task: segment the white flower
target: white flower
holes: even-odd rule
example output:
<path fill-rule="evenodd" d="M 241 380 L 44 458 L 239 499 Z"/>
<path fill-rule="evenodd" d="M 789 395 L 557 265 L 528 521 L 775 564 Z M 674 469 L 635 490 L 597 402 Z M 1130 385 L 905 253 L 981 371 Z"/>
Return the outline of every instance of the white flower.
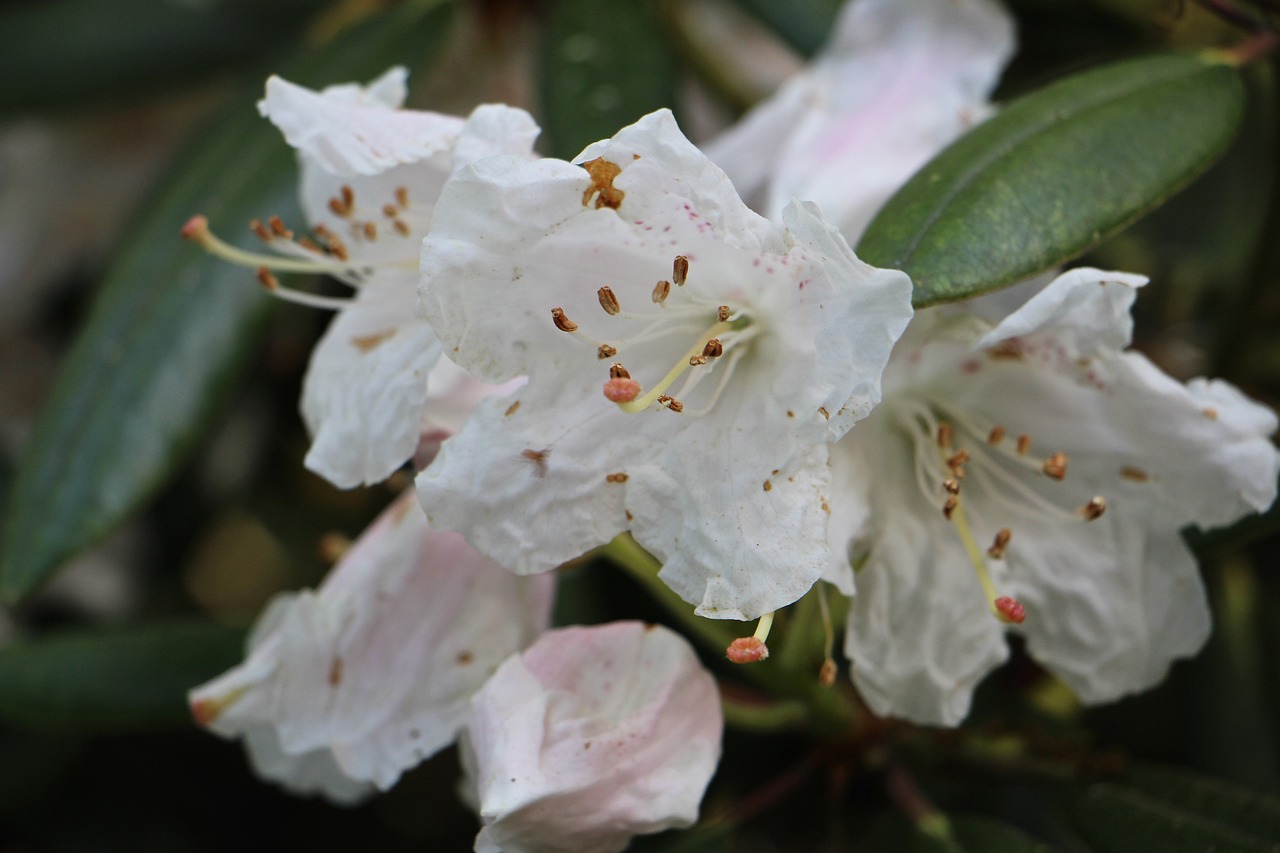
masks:
<path fill-rule="evenodd" d="M 723 723 L 717 686 L 683 637 L 662 627 L 632 621 L 585 628 L 568 628 L 546 633 L 526 651 L 508 659 L 476 695 L 461 744 L 467 786 L 484 822 L 474 848 L 483 853 L 603 853 L 622 850 L 631 837 L 694 824 L 700 801 L 719 760 Z"/>
<path fill-rule="evenodd" d="M 873 710 L 931 724 L 956 724 L 966 715 L 975 684 L 1007 657 L 1005 629 L 1024 635 L 1029 653 L 1068 684 L 1086 703 L 1104 702 L 1158 683 L 1173 659 L 1196 653 L 1208 634 L 1209 616 L 1194 559 L 1178 533 L 1185 525 L 1219 526 L 1272 504 L 1280 462 L 1268 436 L 1277 428 L 1276 416 L 1224 382 L 1196 379 L 1184 386 L 1126 347 L 1132 331 L 1129 310 L 1142 277 L 1079 268 L 1061 276 L 998 325 L 955 308 L 931 309 L 916 316 L 885 373 L 885 402 L 833 450 L 833 549 L 848 547 L 858 578 L 845 640 L 854 680 Z"/>
<path fill-rule="evenodd" d="M 831 40 L 810 65 L 705 148 L 709 157 L 723 168 L 752 207 L 774 219 L 793 197 L 811 200 L 854 243 L 878 209 L 901 184 L 951 141 L 990 112 L 987 100 L 1014 48 L 1014 26 L 1006 11 L 992 0 L 855 0 L 846 4 Z"/>
<path fill-rule="evenodd" d="M 911 311 L 906 275 L 866 266 L 808 204 L 789 207 L 779 228 L 744 207 L 725 175 L 683 137 L 668 111 L 657 112 L 584 151 L 578 162 L 490 157 L 458 172 L 440 195 L 435 226 L 423 246 L 421 295 L 424 312 L 457 362 L 488 382 L 527 374 L 530 382 L 511 398 L 486 400 L 419 479 L 420 495 L 434 526 L 463 530 L 477 549 L 519 573 L 546 571 L 630 528 L 638 542 L 665 561 L 662 578 L 706 617 L 751 619 L 800 598 L 829 563 L 825 505 L 827 447 L 878 402 L 880 372 Z"/>
<path fill-rule="evenodd" d="M 405 493 L 356 542 L 318 590 L 280 596 L 269 606 L 250 637 L 248 657 L 242 664 L 190 694 L 195 719 L 223 737 L 243 736 L 258 773 L 301 793 L 320 792 L 337 801 L 350 802 L 377 788 L 390 788 L 403 772 L 453 742 L 464 721 L 471 696 L 508 655 L 528 645 L 549 623 L 552 577 L 518 578 L 472 551 L 458 534 L 430 531 L 412 493 Z"/>
<path fill-rule="evenodd" d="M 332 274 L 359 288 L 355 300 L 343 306 L 315 350 L 304 385 L 302 412 L 314 439 L 305 464 L 342 488 L 382 480 L 413 455 L 421 432 L 435 428 L 425 394 L 442 348 L 428 325 L 416 317 L 417 257 L 441 187 L 453 170 L 480 157 L 501 154 L 530 157 L 538 128 L 524 111 L 499 105 L 479 106 L 468 119 L 399 108 L 405 97 L 405 70 L 396 67 L 365 88 L 353 85 L 334 86 L 317 93 L 272 76 L 260 109 L 298 150 L 301 169 L 300 196 L 310 227 L 327 243 L 324 256 L 263 227 L 272 246 L 310 261 L 324 260 Z"/>

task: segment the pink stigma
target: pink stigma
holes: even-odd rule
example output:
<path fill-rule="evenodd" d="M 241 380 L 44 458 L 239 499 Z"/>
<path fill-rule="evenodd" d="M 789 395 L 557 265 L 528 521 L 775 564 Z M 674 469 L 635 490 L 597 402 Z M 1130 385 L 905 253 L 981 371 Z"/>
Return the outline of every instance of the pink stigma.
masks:
<path fill-rule="evenodd" d="M 615 377 L 608 380 L 603 387 L 604 396 L 613 403 L 626 403 L 634 401 L 642 393 L 642 386 L 632 378 Z"/>
<path fill-rule="evenodd" d="M 202 215 L 195 215 L 189 219 L 180 232 L 182 238 L 188 240 L 197 239 L 208 227 L 208 221 L 206 217 Z"/>
<path fill-rule="evenodd" d="M 738 664 L 754 663 L 767 659 L 770 654 L 766 645 L 762 640 L 755 637 L 736 638 L 726 649 L 726 656 L 729 661 Z"/>
<path fill-rule="evenodd" d="M 1007 596 L 1003 596 L 995 599 L 993 603 L 1002 620 L 1010 623 L 1021 624 L 1025 619 L 1025 608 L 1016 600 Z"/>

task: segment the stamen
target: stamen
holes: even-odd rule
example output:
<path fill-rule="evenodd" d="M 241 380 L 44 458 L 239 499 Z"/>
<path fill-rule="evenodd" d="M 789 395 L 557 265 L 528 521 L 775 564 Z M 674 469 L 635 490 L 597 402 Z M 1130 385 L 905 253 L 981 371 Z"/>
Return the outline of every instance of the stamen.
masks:
<path fill-rule="evenodd" d="M 270 216 L 268 223 L 274 235 L 290 241 L 293 237 L 293 232 L 286 227 L 279 216 Z"/>
<path fill-rule="evenodd" d="M 724 322 L 728 321 L 731 311 L 729 306 L 725 305 L 718 306 L 718 319 L 720 322 Z"/>
<path fill-rule="evenodd" d="M 1103 515 L 1107 506 L 1105 498 L 1101 496 L 1095 496 L 1087 503 L 1078 509 L 1077 513 L 1087 521 L 1095 520 Z"/>
<path fill-rule="evenodd" d="M 993 427 L 989 433 L 987 440 L 989 444 L 997 444 L 1005 437 L 1005 429 L 1001 426 L 998 425 Z"/>
<path fill-rule="evenodd" d="M 664 406 L 670 410 L 677 413 L 683 412 L 684 407 L 682 403 L 673 397 L 664 395 L 657 398 L 657 403 Z"/>
<path fill-rule="evenodd" d="M 1016 450 L 1018 454 L 1025 456 L 1029 451 L 1031 444 L 1030 436 L 1025 434 L 1020 434 L 1017 439 Z"/>
<path fill-rule="evenodd" d="M 730 331 L 747 322 L 743 317 L 732 324 L 724 321 L 717 323 L 707 330 L 659 382 L 642 397 L 621 405 L 624 410 L 630 413 L 643 411 L 660 397 L 666 395 L 667 390 L 689 369 L 691 359 L 702 352 L 709 340 Z"/>
<path fill-rule="evenodd" d="M 953 478 L 946 478 L 943 482 L 943 487 L 949 494 L 954 495 L 958 494 L 961 489 L 957 480 Z"/>
<path fill-rule="evenodd" d="M 994 559 L 1002 559 L 1006 549 L 1011 539 L 1011 530 L 1008 528 L 1003 528 L 996 533 L 993 543 L 987 551 L 988 556 Z"/>
<path fill-rule="evenodd" d="M 964 465 L 969 461 L 970 457 L 969 451 L 965 449 L 960 449 L 950 456 L 945 463 L 952 473 L 956 480 L 961 480 L 965 478 L 965 472 Z"/>
<path fill-rule="evenodd" d="M 602 344 L 598 347 L 597 354 L 597 358 L 600 360 L 611 358 L 617 355 L 617 348 L 607 344 Z"/>
<path fill-rule="evenodd" d="M 393 223 L 393 228 L 399 235 L 406 238 L 410 236 L 410 228 L 403 220 L 395 219 Z"/>
<path fill-rule="evenodd" d="M 950 424 L 944 421 L 939 423 L 936 432 L 936 441 L 940 449 L 947 450 L 952 446 L 953 440 L 953 430 Z"/>
<path fill-rule="evenodd" d="M 395 219 L 398 215 L 398 210 L 396 206 L 388 203 L 382 207 L 382 212 L 383 216 L 389 219 Z"/>
<path fill-rule="evenodd" d="M 341 199 L 344 206 L 348 211 L 352 210 L 354 207 L 355 198 L 353 189 L 348 185 L 343 184 L 340 188 Z"/>
<path fill-rule="evenodd" d="M 191 703 L 191 710 L 194 721 L 199 725 L 207 727 L 217 720 L 226 709 L 237 701 L 249 690 L 249 684 L 230 691 L 222 696 L 196 700 Z"/>
<path fill-rule="evenodd" d="M 554 307 L 551 312 L 553 321 L 558 330 L 571 333 L 576 332 L 579 328 L 578 324 L 568 318 L 562 308 Z"/>
<path fill-rule="evenodd" d="M 351 304 L 352 300 L 330 297 L 326 297 L 282 287 L 278 279 L 265 267 L 259 267 L 256 273 L 258 279 L 264 288 L 273 295 L 286 301 L 315 308 L 331 310 L 343 310 Z"/>
<path fill-rule="evenodd" d="M 366 240 L 372 242 L 377 240 L 377 225 L 372 221 L 366 221 L 363 225 L 363 235 Z"/>
<path fill-rule="evenodd" d="M 258 219 L 253 219 L 250 223 L 250 227 L 258 238 L 265 243 L 271 243 L 274 237 L 264 224 Z M 186 232 L 187 229 L 196 218 L 194 218 L 183 228 L 183 235 L 184 239 L 191 239 Z M 203 219 L 202 216 L 197 218 Z"/>
<path fill-rule="evenodd" d="M 709 359 L 717 358 L 723 355 L 724 350 L 722 342 L 717 338 L 713 338 L 708 341 L 703 350 L 702 355 Z"/>
<path fill-rule="evenodd" d="M 604 311 L 611 316 L 617 315 L 621 310 L 620 303 L 616 295 L 609 286 L 604 286 L 598 289 L 598 299 L 601 306 Z"/>
<path fill-rule="evenodd" d="M 679 255 L 674 259 L 673 268 L 673 275 L 672 279 L 677 286 L 682 286 L 686 283 L 689 266 L 689 260 L 687 256 Z"/>
<path fill-rule="evenodd" d="M 1004 622 L 1021 622 L 1026 617 L 1020 604 L 1010 597 L 1000 595 L 990 575 L 983 553 L 977 545 L 969 528 L 963 506 L 963 497 L 959 495 L 952 495 L 947 502 L 955 501 L 948 516 L 959 536 L 969 559 L 977 575 L 992 614 L 998 619 Z M 1005 530 L 1001 530 L 997 535 L 995 542 L 999 543 Z"/>
<path fill-rule="evenodd" d="M 959 504 L 959 498 L 957 494 L 952 494 L 945 500 L 942 510 L 944 515 L 947 520 L 951 520 L 955 511 Z"/>
<path fill-rule="evenodd" d="M 191 218 L 181 230 L 181 236 L 185 239 L 194 242 L 210 254 L 236 264 L 253 268 L 263 267 L 283 272 L 338 274 L 349 271 L 345 268 L 331 263 L 278 257 L 245 251 L 235 247 L 223 241 L 210 231 L 206 217 L 198 215 Z"/>
<path fill-rule="evenodd" d="M 726 650 L 726 658 L 734 663 L 743 664 L 758 662 L 768 658 L 769 652 L 765 643 L 773 623 L 774 613 L 770 612 L 762 616 L 752 637 L 735 639 Z"/>
<path fill-rule="evenodd" d="M 1058 452 L 1051 455 L 1044 463 L 1042 469 L 1044 474 L 1054 479 L 1060 480 L 1064 479 L 1066 473 L 1068 458 L 1065 453 Z"/>
<path fill-rule="evenodd" d="M 409 198 L 407 188 L 403 186 L 398 186 L 394 192 L 397 204 L 403 209 L 408 208 L 409 204 Z"/>
<path fill-rule="evenodd" d="M 631 377 L 629 372 L 621 363 L 616 363 L 610 366 L 610 377 L 615 378 L 630 379 Z"/>
<path fill-rule="evenodd" d="M 671 286 L 671 282 L 664 280 L 660 280 L 656 284 L 652 292 L 652 301 L 656 304 L 660 304 L 664 302 L 670 293 Z"/>
<path fill-rule="evenodd" d="M 830 610 L 827 598 L 826 586 L 818 583 L 816 590 L 824 633 L 824 659 L 819 672 L 819 683 L 825 687 L 831 687 L 835 682 L 838 670 L 833 656 L 834 636 Z"/>
<path fill-rule="evenodd" d="M 349 208 L 345 207 L 340 198 L 333 197 L 328 200 L 328 208 L 336 216 L 346 218 L 351 212 Z"/>
<path fill-rule="evenodd" d="M 700 354 L 692 356 L 689 360 L 690 366 L 701 366 L 707 364 L 707 357 Z"/>

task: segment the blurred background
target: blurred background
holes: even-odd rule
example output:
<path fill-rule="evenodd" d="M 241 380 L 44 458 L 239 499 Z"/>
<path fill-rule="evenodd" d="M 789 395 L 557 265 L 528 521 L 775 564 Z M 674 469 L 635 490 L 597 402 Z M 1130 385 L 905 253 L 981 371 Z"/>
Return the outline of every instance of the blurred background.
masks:
<path fill-rule="evenodd" d="M 504 101 L 532 110 L 544 128 L 540 151 L 566 157 L 653 109 L 670 105 L 693 140 L 706 139 L 780 84 L 823 44 L 839 1 L 702 0 L 393 2 L 389 0 L 9 0 L 0 4 L 0 504 L 8 546 L 0 621 L 0 851 L 455 850 L 470 850 L 477 822 L 456 797 L 457 761 L 451 750 L 410 773 L 393 791 L 353 810 L 288 796 L 254 778 L 241 748 L 196 729 L 187 716 L 184 691 L 239 661 L 243 632 L 275 592 L 318 583 L 339 537 L 353 537 L 410 480 L 341 492 L 302 467 L 308 441 L 296 409 L 303 369 L 328 315 L 264 297 L 249 271 L 218 263 L 177 237 L 186 217 L 203 212 L 224 235 L 272 213 L 299 224 L 291 150 L 253 107 L 270 72 L 313 86 L 372 78 L 393 63 L 410 67 L 410 106 L 465 115 L 477 102 Z M 704 816 L 733 815 L 732 825 L 641 840 L 635 849 L 767 851 L 932 849 L 907 820 L 913 785 L 989 832 L 974 849 L 1036 849 L 982 821 L 998 821 L 1059 850 L 1130 849 L 1107 812 L 1079 806 L 1091 776 L 1140 761 L 1179 769 L 1157 784 L 1247 812 L 1260 829 L 1229 844 L 1200 824 L 1232 826 L 1239 815 L 1193 812 L 1184 849 L 1280 849 L 1258 840 L 1280 833 L 1280 639 L 1276 512 L 1222 532 L 1193 535 L 1218 620 L 1209 646 L 1153 692 L 1087 712 L 1021 654 L 982 687 L 971 723 L 954 734 L 886 724 L 865 741 L 831 748 L 797 736 L 729 732 L 725 760 L 704 804 Z M 1218 164 L 1160 210 L 1091 252 L 1088 263 L 1150 275 L 1138 305 L 1137 345 L 1173 376 L 1220 375 L 1274 408 L 1280 403 L 1280 197 L 1277 193 L 1277 94 L 1272 61 L 1249 68 L 1250 107 L 1237 142 Z M 1070 71 L 1153 50 L 1233 44 L 1248 35 L 1208 4 L 1170 0 L 1014 0 L 1021 47 L 996 96 L 1002 101 Z M 619 573 L 580 566 L 563 573 L 558 622 L 666 617 Z M 1260 14 L 1272 7 L 1224 4 Z"/>

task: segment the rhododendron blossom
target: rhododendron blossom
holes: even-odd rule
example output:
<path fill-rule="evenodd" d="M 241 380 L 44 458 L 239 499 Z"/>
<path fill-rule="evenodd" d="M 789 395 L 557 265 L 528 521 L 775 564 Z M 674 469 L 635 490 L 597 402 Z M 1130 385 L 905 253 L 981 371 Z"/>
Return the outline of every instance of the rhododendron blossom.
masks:
<path fill-rule="evenodd" d="M 1061 276 L 997 325 L 972 310 L 937 308 L 920 313 L 900 342 L 885 375 L 885 398 L 879 409 L 833 449 L 833 550 L 852 559 L 857 585 L 847 624 L 846 647 L 856 685 L 873 710 L 925 723 L 955 725 L 965 717 L 977 681 L 1007 657 L 1006 630 L 1024 635 L 1028 652 L 1088 702 L 1103 702 L 1158 683 L 1173 659 L 1196 653 L 1208 635 L 1209 615 L 1195 562 L 1179 532 L 1185 525 L 1220 526 L 1273 503 L 1280 461 L 1269 437 L 1277 426 L 1275 415 L 1223 381 L 1175 382 L 1128 345 L 1132 327 L 1129 310 L 1143 277 L 1079 268 Z M 836 572 L 847 590 L 853 583 L 845 562 Z"/>
<path fill-rule="evenodd" d="M 525 647 L 548 625 L 553 585 L 551 577 L 519 578 L 472 551 L 458 534 L 430 530 L 412 492 L 401 496 L 353 545 L 318 590 L 280 596 L 268 607 L 252 634 L 245 662 L 190 694 L 194 718 L 219 735 L 243 738 L 260 775 L 303 793 L 320 792 L 337 801 L 353 801 L 376 788 L 390 788 L 404 771 L 452 743 L 463 725 L 471 696 L 508 655 Z"/>
<path fill-rule="evenodd" d="M 422 500 L 434 526 L 463 530 L 476 548 L 519 573 L 545 571 L 630 529 L 638 542 L 665 562 L 661 577 L 704 616 L 749 619 L 789 604 L 807 591 L 831 561 L 826 538 L 827 447 L 874 407 L 887 354 L 911 314 L 907 276 L 863 264 L 809 204 L 788 207 L 780 228 L 744 207 L 725 175 L 683 137 L 668 111 L 659 111 L 582 152 L 577 162 L 491 157 L 458 171 L 441 193 L 433 229 L 423 246 L 421 297 L 425 314 L 456 362 L 491 383 L 527 374 L 529 383 L 511 397 L 485 401 L 419 479 Z"/>
<path fill-rule="evenodd" d="M 987 100 L 1014 48 L 1014 26 L 1006 11 L 994 0 L 855 0 L 845 5 L 830 40 L 812 63 L 705 148 L 710 158 L 723 167 L 752 208 L 774 219 L 793 198 L 812 200 L 849 240 L 854 242 L 879 208 L 906 180 L 946 145 L 991 112 Z"/>
<path fill-rule="evenodd" d="M 664 627 L 621 621 L 600 626 L 555 630 L 542 635 L 531 647 L 507 660 L 474 698 L 461 746 L 468 791 L 485 822 L 474 847 L 481 853 L 603 853 L 622 850 L 632 836 L 692 825 L 697 819 L 699 803 L 719 760 L 723 722 L 717 685 L 683 638 Z"/>

